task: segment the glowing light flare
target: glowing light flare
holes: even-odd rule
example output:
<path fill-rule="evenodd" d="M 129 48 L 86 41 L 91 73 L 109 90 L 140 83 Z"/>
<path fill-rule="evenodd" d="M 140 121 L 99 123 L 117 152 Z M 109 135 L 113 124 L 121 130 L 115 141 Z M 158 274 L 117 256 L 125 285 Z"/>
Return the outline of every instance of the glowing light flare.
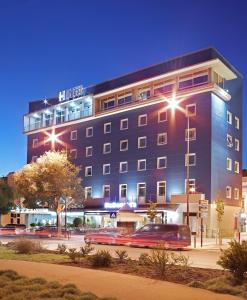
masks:
<path fill-rule="evenodd" d="M 45 132 L 45 133 L 47 137 L 47 139 L 45 139 L 45 143 L 51 142 L 51 149 L 54 150 L 55 150 L 55 147 L 56 143 L 61 145 L 65 147 L 65 148 L 67 152 L 67 144 L 58 138 L 66 132 L 64 131 L 60 132 L 56 134 L 55 129 L 51 129 L 53 130 L 50 132 Z"/>

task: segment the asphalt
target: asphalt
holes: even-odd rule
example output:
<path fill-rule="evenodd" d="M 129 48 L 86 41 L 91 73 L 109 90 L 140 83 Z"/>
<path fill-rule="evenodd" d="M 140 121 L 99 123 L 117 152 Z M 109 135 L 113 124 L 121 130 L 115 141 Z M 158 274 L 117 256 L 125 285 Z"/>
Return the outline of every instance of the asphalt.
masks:
<path fill-rule="evenodd" d="M 21 274 L 30 277 L 42 277 L 52 281 L 57 281 L 63 284 L 70 283 L 75 283 L 83 292 L 90 291 L 99 296 L 104 297 L 108 296 L 117 297 L 118 300 L 198 300 L 226 300 L 243 299 L 235 296 L 217 294 L 201 289 L 197 289 L 178 284 L 144 278 L 136 276 L 98 270 L 85 269 L 81 268 L 51 264 L 22 261 L 6 260 L 0 260 L 0 269 L 11 269 L 15 270 Z"/>

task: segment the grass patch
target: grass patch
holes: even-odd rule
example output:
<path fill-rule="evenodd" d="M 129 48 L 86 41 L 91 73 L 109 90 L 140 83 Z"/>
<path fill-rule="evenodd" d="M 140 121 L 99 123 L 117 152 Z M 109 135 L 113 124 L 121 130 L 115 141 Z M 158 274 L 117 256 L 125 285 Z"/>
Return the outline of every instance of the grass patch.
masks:
<path fill-rule="evenodd" d="M 60 254 L 54 253 L 43 253 L 23 254 L 17 253 L 12 249 L 10 249 L 4 246 L 0 246 L 0 259 L 13 260 L 20 260 L 36 262 L 53 263 L 57 263 L 57 264 L 69 262 L 69 259 L 67 255 Z"/>
<path fill-rule="evenodd" d="M 24 300 L 29 299 L 36 300 L 43 299 L 63 300 L 61 299 L 76 300 L 115 300 L 112 298 L 100 298 L 93 294 L 88 292 L 83 294 L 74 284 L 70 284 L 62 285 L 56 282 L 48 282 L 42 278 L 38 278 L 30 279 L 20 275 L 12 270 L 4 270 L 0 272 L 0 300 Z"/>

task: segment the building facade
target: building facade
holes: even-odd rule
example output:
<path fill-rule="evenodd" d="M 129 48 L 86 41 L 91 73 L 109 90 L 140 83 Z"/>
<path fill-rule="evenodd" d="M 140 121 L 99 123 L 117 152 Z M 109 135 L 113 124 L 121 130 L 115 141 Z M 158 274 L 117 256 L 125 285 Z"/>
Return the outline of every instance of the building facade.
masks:
<path fill-rule="evenodd" d="M 150 201 L 157 203 L 162 222 L 184 222 L 187 182 L 185 178 L 189 178 L 191 223 L 196 223 L 198 216 L 198 200 L 207 199 L 209 203 L 207 226 L 211 231 L 215 226 L 214 200 L 218 197 L 224 198 L 226 209 L 226 218 L 227 230 L 230 222 L 234 228 L 234 215 L 241 205 L 242 181 L 241 171 L 242 167 L 242 95 L 243 77 L 216 49 L 210 48 L 189 54 L 86 88 L 80 86 L 59 92 L 59 96 L 43 100 L 29 102 L 29 111 L 24 117 L 24 130 L 28 140 L 27 163 L 31 162 L 48 150 L 66 150 L 74 164 L 80 165 L 85 191 L 85 198 L 91 203 L 101 198 L 101 205 L 97 212 L 107 216 L 108 210 L 115 209 L 127 201 L 138 213 L 144 213 Z M 92 217 L 97 208 L 90 211 Z M 174 101 L 177 107 L 173 106 Z"/>

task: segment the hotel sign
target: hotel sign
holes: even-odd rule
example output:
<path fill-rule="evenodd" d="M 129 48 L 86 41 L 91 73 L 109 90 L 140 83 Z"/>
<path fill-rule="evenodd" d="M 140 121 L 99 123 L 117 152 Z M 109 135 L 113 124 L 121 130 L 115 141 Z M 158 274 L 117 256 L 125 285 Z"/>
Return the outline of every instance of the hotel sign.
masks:
<path fill-rule="evenodd" d="M 59 102 L 62 102 L 75 99 L 83 96 L 85 92 L 85 91 L 82 85 L 81 85 L 65 90 L 59 92 Z"/>

